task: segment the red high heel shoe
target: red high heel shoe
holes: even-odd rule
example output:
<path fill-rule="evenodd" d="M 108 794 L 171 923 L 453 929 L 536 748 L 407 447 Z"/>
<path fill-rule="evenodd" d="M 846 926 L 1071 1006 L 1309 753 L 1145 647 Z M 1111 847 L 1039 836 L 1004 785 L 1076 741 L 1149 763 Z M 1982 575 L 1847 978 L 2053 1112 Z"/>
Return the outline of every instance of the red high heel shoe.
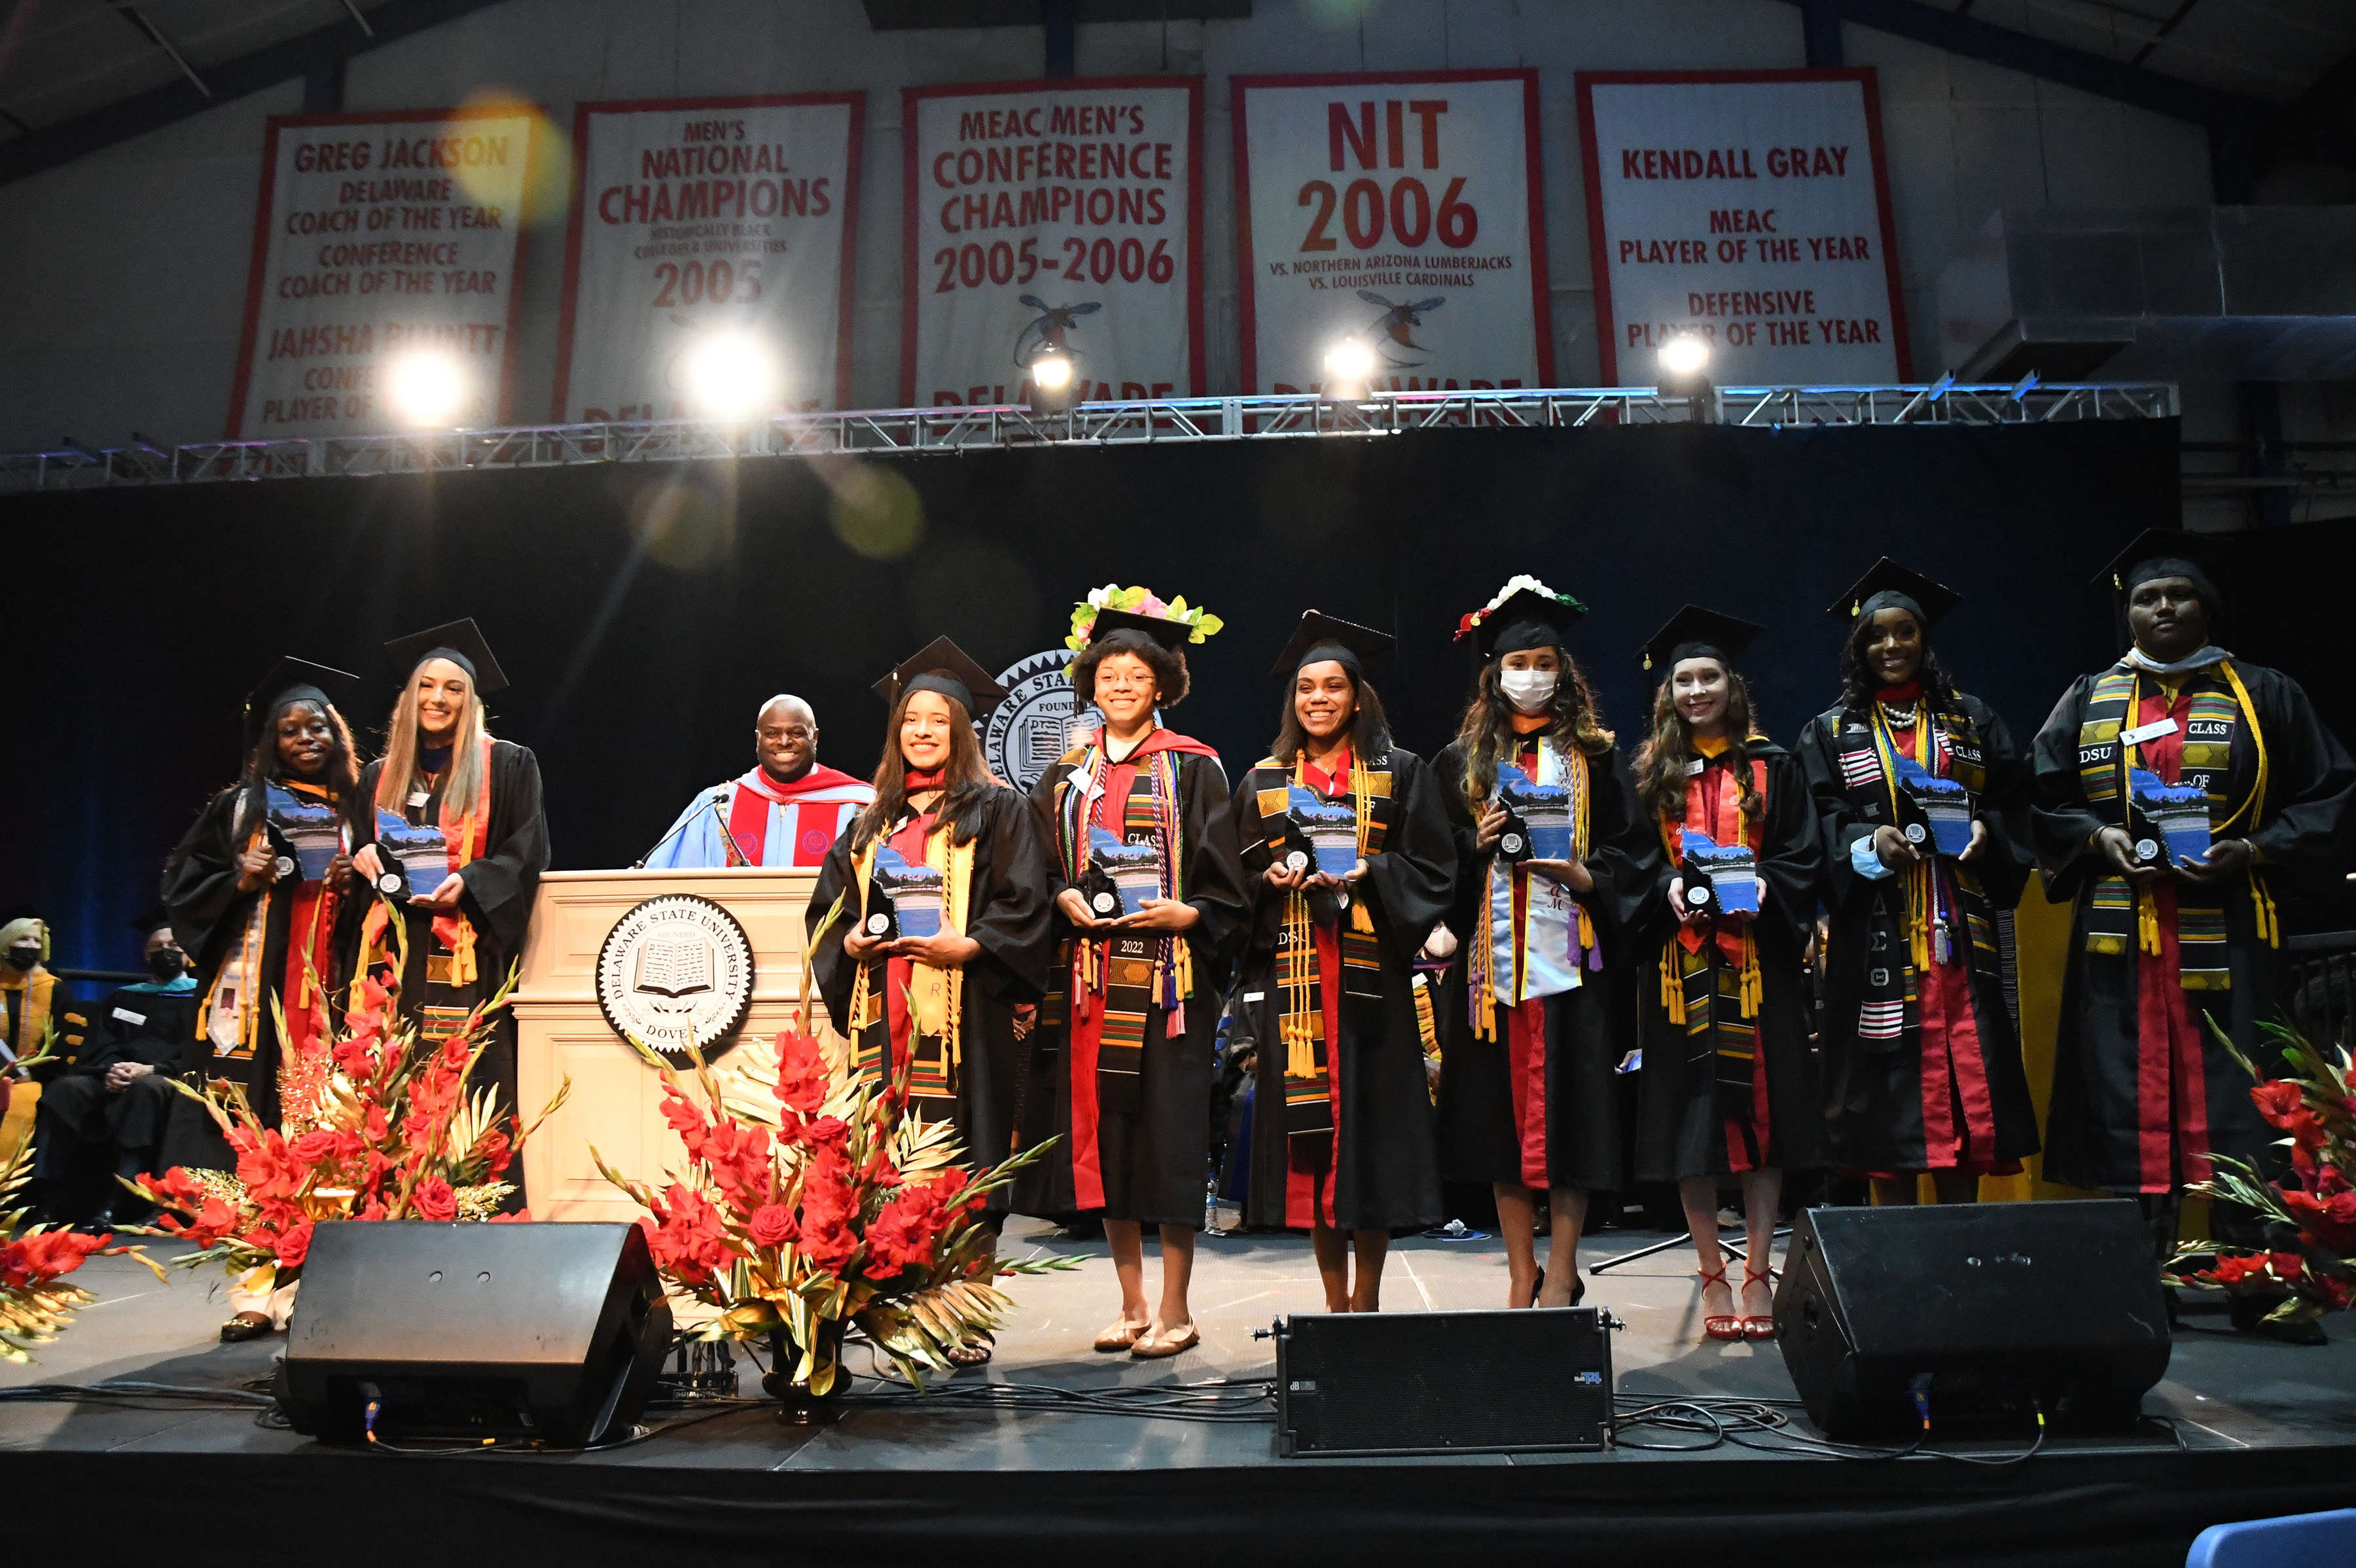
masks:
<path fill-rule="evenodd" d="M 1773 1340 L 1776 1337 L 1775 1320 L 1772 1316 L 1745 1316 L 1740 1319 L 1741 1337 L 1751 1340 Z M 1745 1263 L 1745 1287 L 1753 1283 L 1766 1283 L 1772 1291 L 1772 1265 L 1764 1273 L 1754 1273 L 1747 1258 Z"/>
<path fill-rule="evenodd" d="M 1739 1342 L 1744 1338 L 1743 1319 L 1738 1316 L 1706 1316 L 1704 1319 L 1704 1334 L 1708 1339 L 1726 1342 Z M 1706 1286 L 1709 1283 L 1728 1283 L 1723 1262 L 1715 1271 L 1698 1271 L 1699 1277 Z"/>

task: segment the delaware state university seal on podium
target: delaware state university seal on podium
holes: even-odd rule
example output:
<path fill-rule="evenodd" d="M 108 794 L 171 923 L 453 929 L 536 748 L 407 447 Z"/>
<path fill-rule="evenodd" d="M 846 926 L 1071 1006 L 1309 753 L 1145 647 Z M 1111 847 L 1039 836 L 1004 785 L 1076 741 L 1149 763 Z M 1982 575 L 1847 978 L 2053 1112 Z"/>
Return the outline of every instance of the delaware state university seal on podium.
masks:
<path fill-rule="evenodd" d="M 595 973 L 597 999 L 607 1023 L 619 1035 L 633 1036 L 681 1069 L 688 1068 L 691 1044 L 709 1059 L 725 1050 L 749 1011 L 754 982 L 754 951 L 739 922 L 720 904 L 695 895 L 673 894 L 648 898 L 627 910 L 606 936 L 600 950 Z"/>

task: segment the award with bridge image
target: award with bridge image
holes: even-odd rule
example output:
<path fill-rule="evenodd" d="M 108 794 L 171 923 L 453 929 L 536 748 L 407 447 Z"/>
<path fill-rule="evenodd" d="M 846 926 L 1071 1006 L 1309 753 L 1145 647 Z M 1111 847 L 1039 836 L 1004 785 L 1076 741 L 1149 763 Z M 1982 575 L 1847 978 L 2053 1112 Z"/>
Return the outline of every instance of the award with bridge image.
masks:
<path fill-rule="evenodd" d="M 932 937 L 941 930 L 944 887 L 942 870 L 921 862 L 912 865 L 888 844 L 878 846 L 874 861 L 873 880 L 866 904 L 865 934 L 888 940 L 905 937 Z"/>
<path fill-rule="evenodd" d="M 273 783 L 265 786 L 265 809 L 270 838 L 279 858 L 278 872 L 281 877 L 298 874 L 303 881 L 317 881 L 324 878 L 332 861 L 346 846 L 345 821 L 336 810 L 325 802 L 297 795 Z"/>
<path fill-rule="evenodd" d="M 1359 856 L 1356 816 L 1354 806 L 1323 799 L 1299 784 L 1290 789 L 1288 817 L 1307 843 L 1313 858 L 1314 872 L 1339 879 L 1355 869 Z"/>
<path fill-rule="evenodd" d="M 378 880 L 378 891 L 402 902 L 436 888 L 450 873 L 446 842 L 437 823 L 412 824 L 401 816 L 380 808 L 376 810 L 378 847 L 384 869 Z"/>
<path fill-rule="evenodd" d="M 1123 841 L 1104 827 L 1090 827 L 1089 886 L 1086 893 L 1092 911 L 1101 919 L 1141 913 L 1146 900 L 1160 896 L 1160 857 L 1151 841 Z"/>
<path fill-rule="evenodd" d="M 1698 909 L 1707 907 L 1719 915 L 1758 914 L 1757 862 L 1754 854 L 1744 844 L 1719 845 L 1704 832 L 1689 828 L 1683 830 L 1684 896 L 1688 907 Z"/>
<path fill-rule="evenodd" d="M 1507 764 L 1500 767 L 1497 800 L 1509 816 L 1499 840 L 1499 854 L 1510 861 L 1531 859 L 1563 861 L 1572 857 L 1569 793 L 1560 785 L 1538 783 L 1518 767 Z"/>
<path fill-rule="evenodd" d="M 2169 784 L 2147 769 L 2129 768 L 2130 830 L 2137 860 L 2147 865 L 2175 865 L 2186 861 L 2204 863 L 2211 843 L 2207 792 L 2197 784 Z"/>
<path fill-rule="evenodd" d="M 1958 780 L 1933 776 L 1919 762 L 1893 751 L 1901 803 L 1901 831 L 1909 843 L 1947 858 L 1960 855 L 1971 843 L 1973 815 L 1970 793 Z"/>

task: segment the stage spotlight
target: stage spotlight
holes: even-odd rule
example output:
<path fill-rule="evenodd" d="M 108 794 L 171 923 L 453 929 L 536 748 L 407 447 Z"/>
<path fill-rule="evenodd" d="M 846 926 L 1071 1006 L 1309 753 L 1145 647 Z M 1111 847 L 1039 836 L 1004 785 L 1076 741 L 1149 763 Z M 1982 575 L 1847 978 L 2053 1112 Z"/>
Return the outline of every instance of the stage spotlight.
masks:
<path fill-rule="evenodd" d="M 387 363 L 384 381 L 386 403 L 394 417 L 405 426 L 415 428 L 452 428 L 467 396 L 466 372 L 454 355 L 430 350 L 418 350 L 397 355 Z"/>
<path fill-rule="evenodd" d="M 729 420 L 750 418 L 766 411 L 776 399 L 778 377 L 776 357 L 754 336 L 735 330 L 708 333 L 688 351 L 680 370 L 691 408 L 704 417 Z"/>
<path fill-rule="evenodd" d="M 1714 417 L 1714 391 L 1706 372 L 1712 353 L 1708 341 L 1698 334 L 1681 333 L 1668 338 L 1657 351 L 1658 391 L 1665 395 L 1687 400 L 1691 421 L 1708 424 Z"/>
<path fill-rule="evenodd" d="M 1043 348 L 1028 365 L 1030 388 L 1029 405 L 1034 415 L 1066 412 L 1079 402 L 1086 383 L 1076 381 L 1073 363 L 1068 352 L 1051 347 Z"/>
<path fill-rule="evenodd" d="M 1323 366 L 1326 377 L 1323 392 L 1329 398 L 1349 401 L 1364 400 L 1377 369 L 1376 358 L 1372 349 L 1353 334 L 1343 338 L 1328 351 Z"/>

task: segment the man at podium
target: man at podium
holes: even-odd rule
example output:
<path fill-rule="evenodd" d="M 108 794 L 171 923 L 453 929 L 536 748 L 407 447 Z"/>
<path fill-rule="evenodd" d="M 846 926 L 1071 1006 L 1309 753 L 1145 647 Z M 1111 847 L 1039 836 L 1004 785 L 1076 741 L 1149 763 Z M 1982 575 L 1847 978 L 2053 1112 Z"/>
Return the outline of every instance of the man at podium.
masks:
<path fill-rule="evenodd" d="M 814 759 L 819 730 L 812 709 L 798 696 L 780 694 L 766 701 L 756 716 L 756 767 L 737 779 L 697 795 L 643 863 L 650 869 L 819 866 L 837 836 L 874 797 L 872 786 Z"/>

